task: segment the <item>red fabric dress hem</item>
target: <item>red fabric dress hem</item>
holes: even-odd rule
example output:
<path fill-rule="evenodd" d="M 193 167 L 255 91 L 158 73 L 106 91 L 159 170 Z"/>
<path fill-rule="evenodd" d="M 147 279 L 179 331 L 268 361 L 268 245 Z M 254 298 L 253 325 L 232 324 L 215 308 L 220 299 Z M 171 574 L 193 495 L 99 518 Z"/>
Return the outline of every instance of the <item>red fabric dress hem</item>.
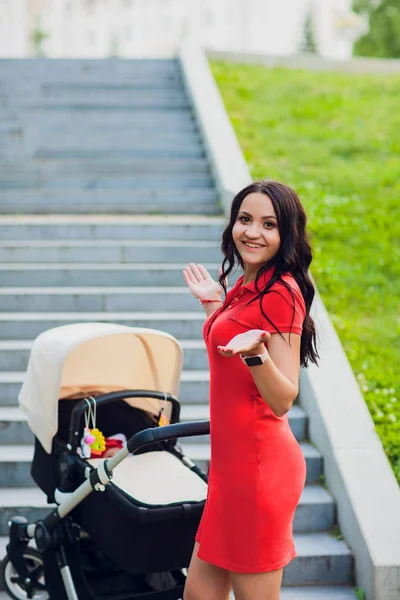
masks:
<path fill-rule="evenodd" d="M 242 573 L 258 573 L 267 572 L 283 568 L 293 560 L 297 555 L 295 550 L 292 550 L 283 560 L 273 563 L 248 567 L 237 565 L 224 560 L 215 559 L 211 556 L 201 552 L 201 548 L 200 546 L 197 555 L 198 558 L 213 565 L 233 572 Z"/>

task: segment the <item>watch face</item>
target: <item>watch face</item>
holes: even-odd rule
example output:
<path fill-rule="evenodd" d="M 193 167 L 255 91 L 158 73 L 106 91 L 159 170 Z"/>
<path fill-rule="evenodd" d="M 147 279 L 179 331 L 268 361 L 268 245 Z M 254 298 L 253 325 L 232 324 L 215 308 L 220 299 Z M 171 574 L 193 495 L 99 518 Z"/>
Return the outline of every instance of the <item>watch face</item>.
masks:
<path fill-rule="evenodd" d="M 245 360 L 246 364 L 250 367 L 260 365 L 264 363 L 260 357 L 261 356 L 255 356 L 253 357 L 246 357 Z"/>

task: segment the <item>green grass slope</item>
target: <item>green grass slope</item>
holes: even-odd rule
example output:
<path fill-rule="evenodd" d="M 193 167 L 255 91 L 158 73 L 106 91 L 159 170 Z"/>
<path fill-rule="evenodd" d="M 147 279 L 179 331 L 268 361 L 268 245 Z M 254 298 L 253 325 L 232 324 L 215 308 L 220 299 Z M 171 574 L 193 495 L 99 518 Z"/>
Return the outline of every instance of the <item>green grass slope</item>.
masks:
<path fill-rule="evenodd" d="M 342 342 L 397 478 L 400 483 L 400 165 L 400 75 L 359 75 L 309 72 L 212 62 L 211 66 L 253 177 L 277 179 L 289 184 L 298 192 L 307 211 L 314 252 L 312 274 Z"/>

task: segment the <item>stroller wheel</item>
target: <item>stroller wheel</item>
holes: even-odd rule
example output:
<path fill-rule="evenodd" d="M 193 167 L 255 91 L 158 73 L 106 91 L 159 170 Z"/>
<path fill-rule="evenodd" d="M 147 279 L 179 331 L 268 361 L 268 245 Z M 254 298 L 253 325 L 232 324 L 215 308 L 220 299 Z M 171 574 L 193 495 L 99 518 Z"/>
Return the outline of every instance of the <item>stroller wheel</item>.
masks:
<path fill-rule="evenodd" d="M 24 550 L 22 555 L 25 561 L 27 568 L 31 575 L 31 579 L 29 583 L 22 580 L 7 555 L 1 563 L 0 570 L 0 577 L 5 589 L 9 596 L 15 600 L 26 600 L 30 598 L 34 600 L 48 600 L 49 596 L 46 590 L 43 568 L 43 560 L 41 554 L 33 548 L 27 547 Z"/>

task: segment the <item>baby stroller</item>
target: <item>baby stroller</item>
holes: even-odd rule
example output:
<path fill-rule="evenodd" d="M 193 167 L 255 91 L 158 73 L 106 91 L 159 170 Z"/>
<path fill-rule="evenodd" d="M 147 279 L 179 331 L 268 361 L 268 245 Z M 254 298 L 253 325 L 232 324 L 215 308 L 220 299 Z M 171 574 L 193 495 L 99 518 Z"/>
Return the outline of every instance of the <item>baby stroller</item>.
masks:
<path fill-rule="evenodd" d="M 160 331 L 102 323 L 85 323 L 58 327 L 42 333 L 34 342 L 24 383 L 19 396 L 20 405 L 27 415 L 29 425 L 35 436 L 35 449 L 31 472 L 33 478 L 54 506 L 43 520 L 33 523 L 18 515 L 10 521 L 7 555 L 2 564 L 2 582 L 11 598 L 42 600 L 176 600 L 183 597 L 185 577 L 207 493 L 207 476 L 180 451 L 177 438 L 209 434 L 209 421 L 179 423 L 180 405 L 177 399 L 182 363 L 182 351 L 176 339 Z M 95 427 L 105 436 L 124 435 L 128 443 L 110 458 L 88 457 L 84 426 L 96 414 Z M 37 549 L 31 546 L 34 539 Z"/>

